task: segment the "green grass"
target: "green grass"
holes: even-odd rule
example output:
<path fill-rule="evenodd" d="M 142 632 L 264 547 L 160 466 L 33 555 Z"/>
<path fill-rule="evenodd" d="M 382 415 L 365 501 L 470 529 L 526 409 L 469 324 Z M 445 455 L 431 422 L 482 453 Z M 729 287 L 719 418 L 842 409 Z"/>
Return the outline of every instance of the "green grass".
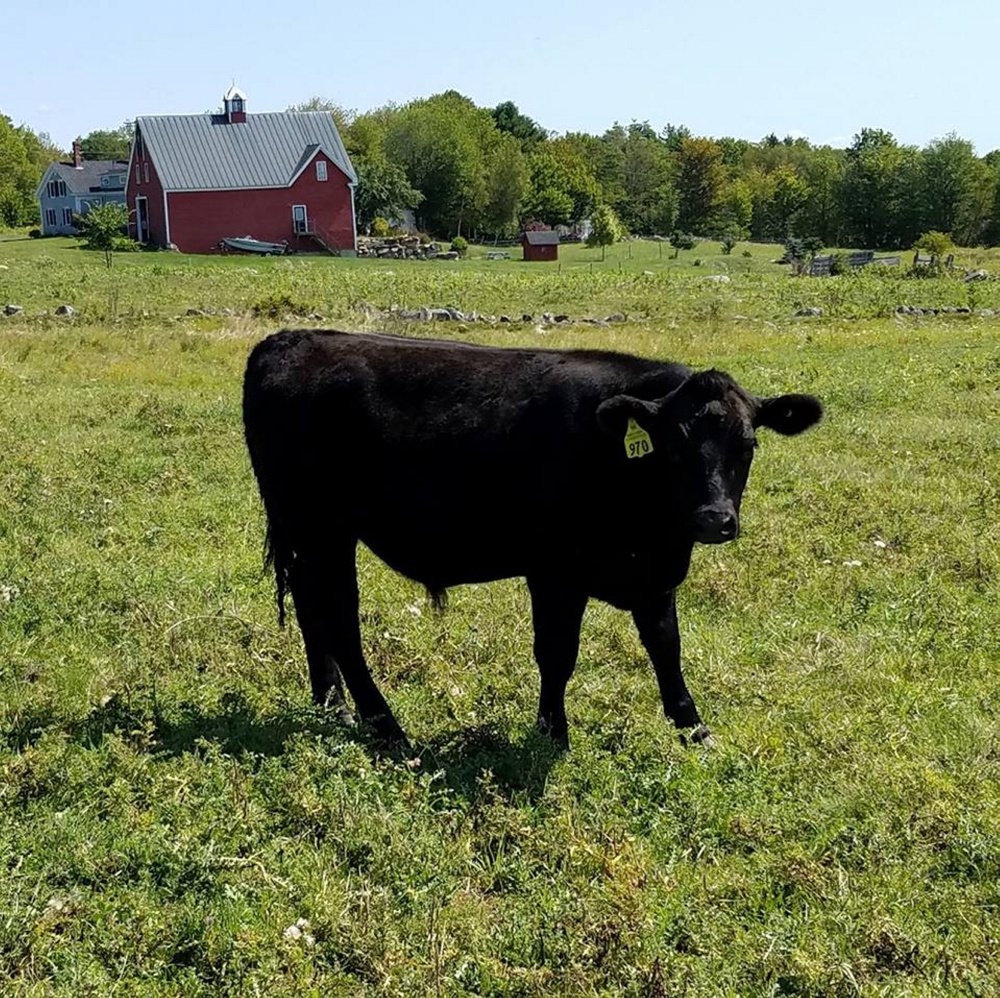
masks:
<path fill-rule="evenodd" d="M 958 282 L 860 278 L 796 281 L 760 270 L 715 287 L 695 268 L 527 268 L 519 264 L 392 264 L 323 260 L 209 260 L 150 253 L 120 258 L 110 275 L 87 254 L 46 242 L 0 244 L 0 303 L 15 299 L 27 312 L 0 325 L 0 887 L 0 978 L 3 995 L 754 996 L 995 995 L 1000 895 L 1000 726 L 998 722 L 1000 321 L 980 318 L 886 319 L 900 293 L 917 304 L 954 301 L 969 292 Z M 699 551 L 679 599 L 687 680 L 721 745 L 711 753 L 683 749 L 660 714 L 654 679 L 627 616 L 593 603 L 585 619 L 580 661 L 568 695 L 573 752 L 561 757 L 531 731 L 536 692 L 527 593 L 518 581 L 457 589 L 443 618 L 431 612 L 418 588 L 361 554 L 364 634 L 372 668 L 417 747 L 420 765 L 382 757 L 310 706 L 299 633 L 275 628 L 271 582 L 260 570 L 262 517 L 242 445 L 239 376 L 251 345 L 274 326 L 242 311 L 277 292 L 357 329 L 380 324 L 363 306 L 450 304 L 492 312 L 628 313 L 634 320 L 610 328 L 393 324 L 397 330 L 515 344 L 607 346 L 729 370 L 755 392 L 815 391 L 828 405 L 822 426 L 798 439 L 764 439 L 752 475 L 739 543 Z M 830 319 L 793 320 L 794 305 L 823 303 Z M 82 311 L 73 321 L 40 315 L 65 299 Z M 232 308 L 240 315 L 183 317 L 186 307 Z"/>

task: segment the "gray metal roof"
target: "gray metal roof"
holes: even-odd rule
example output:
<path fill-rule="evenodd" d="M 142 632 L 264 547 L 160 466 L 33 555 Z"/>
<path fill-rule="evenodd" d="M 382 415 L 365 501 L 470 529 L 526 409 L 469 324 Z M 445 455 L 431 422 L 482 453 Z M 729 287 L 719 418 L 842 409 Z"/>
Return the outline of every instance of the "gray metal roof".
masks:
<path fill-rule="evenodd" d="M 79 170 L 71 163 L 57 162 L 50 164 L 42 183 L 39 187 L 39 194 L 44 193 L 42 189 L 50 179 L 58 178 L 65 182 L 68 192 L 75 195 L 82 195 L 99 192 L 103 190 L 113 190 L 113 188 L 101 188 L 101 176 L 110 173 L 120 173 L 124 176 L 127 172 L 128 166 L 127 162 L 111 160 L 84 160 Z"/>
<path fill-rule="evenodd" d="M 170 191 L 187 190 L 234 189 L 289 186 L 315 153 L 320 150 L 354 182 L 358 179 L 329 112 L 281 112 L 248 114 L 244 122 L 230 123 L 224 115 L 179 115 L 139 117 L 136 122 L 148 149 L 163 187 Z"/>
<path fill-rule="evenodd" d="M 528 231 L 523 234 L 529 245 L 558 245 L 560 241 L 558 233 L 554 231 Z"/>

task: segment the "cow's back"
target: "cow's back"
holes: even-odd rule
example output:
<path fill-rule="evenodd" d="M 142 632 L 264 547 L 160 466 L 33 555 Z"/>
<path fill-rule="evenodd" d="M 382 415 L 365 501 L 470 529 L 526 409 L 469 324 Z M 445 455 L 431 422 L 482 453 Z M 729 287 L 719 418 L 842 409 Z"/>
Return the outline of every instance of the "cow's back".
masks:
<path fill-rule="evenodd" d="M 248 445 L 272 526 L 286 524 L 288 532 L 342 531 L 362 540 L 392 566 L 436 589 L 463 582 L 525 574 L 536 559 L 562 558 L 584 529 L 596 530 L 594 511 L 604 506 L 617 444 L 602 435 L 594 414 L 601 401 L 624 392 L 646 398 L 662 397 L 686 376 L 687 368 L 614 353 L 483 347 L 444 341 L 306 330 L 280 332 L 259 343 L 249 359 L 243 394 Z"/>

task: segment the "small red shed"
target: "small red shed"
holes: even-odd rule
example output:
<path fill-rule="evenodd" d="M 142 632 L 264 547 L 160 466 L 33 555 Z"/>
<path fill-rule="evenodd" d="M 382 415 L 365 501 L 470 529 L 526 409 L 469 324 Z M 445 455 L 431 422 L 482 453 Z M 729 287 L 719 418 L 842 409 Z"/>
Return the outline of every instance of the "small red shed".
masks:
<path fill-rule="evenodd" d="M 525 231 L 522 236 L 523 256 L 524 261 L 554 261 L 558 259 L 559 234 L 554 231 Z"/>
<path fill-rule="evenodd" d="M 292 249 L 356 253 L 354 194 L 357 177 L 330 112 L 246 113 L 246 96 L 234 86 L 225 94 L 221 114 L 147 116 L 136 118 L 125 200 L 130 211 L 130 233 L 141 242 L 196 253 L 216 252 L 223 238 L 249 236 L 267 242 L 287 242 Z"/>

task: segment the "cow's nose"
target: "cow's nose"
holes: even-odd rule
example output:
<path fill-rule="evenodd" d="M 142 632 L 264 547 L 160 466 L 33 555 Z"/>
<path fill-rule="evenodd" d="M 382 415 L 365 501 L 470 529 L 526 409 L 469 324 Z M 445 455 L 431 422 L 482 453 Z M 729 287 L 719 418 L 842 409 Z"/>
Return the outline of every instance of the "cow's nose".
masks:
<path fill-rule="evenodd" d="M 698 508 L 694 514 L 694 519 L 696 538 L 700 543 L 723 543 L 736 538 L 739 529 L 738 518 L 732 506 L 728 505 L 708 505 Z"/>

